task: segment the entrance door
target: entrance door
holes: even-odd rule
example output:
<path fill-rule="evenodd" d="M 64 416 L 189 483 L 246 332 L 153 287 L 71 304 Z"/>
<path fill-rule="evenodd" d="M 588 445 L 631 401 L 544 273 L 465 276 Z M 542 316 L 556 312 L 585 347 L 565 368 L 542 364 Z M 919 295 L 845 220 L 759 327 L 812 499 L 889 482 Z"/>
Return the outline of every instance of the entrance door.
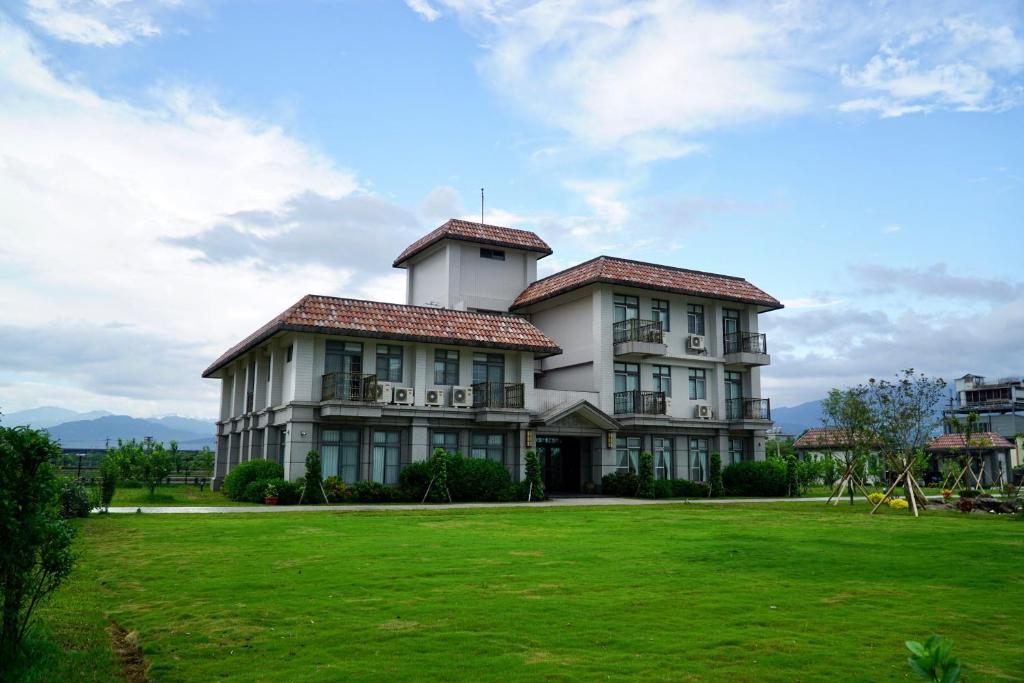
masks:
<path fill-rule="evenodd" d="M 545 485 L 546 492 L 561 493 L 580 493 L 581 465 L 580 443 L 578 438 L 552 437 L 542 437 L 537 437 L 537 448 L 542 468 L 542 475 Z"/>

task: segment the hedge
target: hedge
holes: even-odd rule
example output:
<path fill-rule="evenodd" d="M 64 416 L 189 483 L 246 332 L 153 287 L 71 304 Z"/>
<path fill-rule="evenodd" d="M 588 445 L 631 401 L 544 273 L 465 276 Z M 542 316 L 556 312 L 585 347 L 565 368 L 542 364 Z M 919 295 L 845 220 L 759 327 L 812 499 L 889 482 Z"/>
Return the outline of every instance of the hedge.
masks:
<path fill-rule="evenodd" d="M 223 492 L 230 500 L 239 501 L 246 500 L 247 489 L 251 483 L 258 480 L 275 479 L 283 479 L 284 472 L 282 466 L 276 462 L 265 460 L 253 460 L 237 464 L 228 474 L 223 481 Z"/>
<path fill-rule="evenodd" d="M 745 461 L 729 465 L 721 472 L 726 495 L 731 496 L 746 496 L 783 497 L 787 495 L 787 477 L 786 466 L 783 462 L 776 460 L 767 460 L 763 461 Z"/>

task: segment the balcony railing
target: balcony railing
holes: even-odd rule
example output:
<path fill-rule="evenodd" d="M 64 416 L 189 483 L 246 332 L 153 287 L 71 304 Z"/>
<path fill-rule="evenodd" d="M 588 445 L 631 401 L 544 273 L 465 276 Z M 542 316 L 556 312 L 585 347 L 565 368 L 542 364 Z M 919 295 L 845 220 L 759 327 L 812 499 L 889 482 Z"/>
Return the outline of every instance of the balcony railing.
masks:
<path fill-rule="evenodd" d="M 322 400 L 339 400 L 369 402 L 376 400 L 377 379 L 375 375 L 369 374 L 358 374 L 335 372 L 323 374 L 322 379 Z"/>
<path fill-rule="evenodd" d="M 524 385 L 520 383 L 482 382 L 472 384 L 473 394 L 473 408 L 499 408 L 520 409 L 524 408 Z"/>
<path fill-rule="evenodd" d="M 634 391 L 615 392 L 613 405 L 615 414 L 623 414 L 634 413 L 654 415 L 666 415 L 666 398 L 664 392 L 652 391 Z"/>
<path fill-rule="evenodd" d="M 737 398 L 726 400 L 726 416 L 727 420 L 770 420 L 770 400 L 757 398 Z"/>
<path fill-rule="evenodd" d="M 728 354 L 746 352 L 746 353 L 767 354 L 766 337 L 764 333 L 734 332 L 724 334 L 724 353 Z"/>
<path fill-rule="evenodd" d="M 613 323 L 613 340 L 615 344 L 627 342 L 644 342 L 662 344 L 664 338 L 663 325 L 661 321 L 634 319 L 628 319 Z"/>

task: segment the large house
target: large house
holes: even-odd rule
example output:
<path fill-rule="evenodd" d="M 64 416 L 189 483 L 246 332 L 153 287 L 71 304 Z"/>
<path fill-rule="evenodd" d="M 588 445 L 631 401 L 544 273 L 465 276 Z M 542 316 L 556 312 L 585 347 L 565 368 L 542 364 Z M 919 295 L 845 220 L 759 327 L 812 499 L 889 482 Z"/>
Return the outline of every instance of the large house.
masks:
<path fill-rule="evenodd" d="M 406 305 L 308 295 L 223 354 L 202 375 L 222 380 L 215 485 L 240 461 L 263 458 L 280 461 L 290 479 L 303 475 L 305 454 L 313 448 L 322 454 L 325 475 L 395 484 L 404 464 L 425 459 L 437 447 L 503 463 L 515 479 L 523 477 L 525 453 L 533 448 L 541 455 L 547 490 L 573 492 L 599 487 L 605 473 L 636 470 L 641 451 L 653 453 L 658 478 L 707 479 L 710 453 L 719 451 L 724 463 L 764 457 L 765 432 L 771 425 L 769 400 L 761 396 L 760 367 L 770 363 L 764 334 L 758 332 L 758 314 L 783 307 L 780 302 L 742 278 L 603 256 L 537 280 L 537 262 L 553 251 L 533 232 L 452 219 L 405 249 L 392 264 L 407 271 Z"/>

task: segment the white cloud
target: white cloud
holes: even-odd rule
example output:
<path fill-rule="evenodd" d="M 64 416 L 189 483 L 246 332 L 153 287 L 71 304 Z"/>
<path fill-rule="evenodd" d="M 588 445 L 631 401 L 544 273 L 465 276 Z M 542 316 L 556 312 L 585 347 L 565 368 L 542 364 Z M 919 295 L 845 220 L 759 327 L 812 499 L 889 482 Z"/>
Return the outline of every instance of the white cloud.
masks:
<path fill-rule="evenodd" d="M 885 234 L 893 234 L 902 230 L 902 226 L 898 224 L 889 224 L 882 228 L 882 232 Z"/>
<path fill-rule="evenodd" d="M 432 22 L 440 17 L 440 12 L 429 4 L 426 0 L 406 0 L 407 6 L 413 11 L 420 15 L 426 22 Z"/>
<path fill-rule="evenodd" d="M 142 38 L 148 38 L 161 34 L 154 15 L 165 8 L 181 4 L 181 0 L 28 0 L 26 14 L 29 19 L 52 36 L 61 40 L 100 47 L 121 45 Z"/>

